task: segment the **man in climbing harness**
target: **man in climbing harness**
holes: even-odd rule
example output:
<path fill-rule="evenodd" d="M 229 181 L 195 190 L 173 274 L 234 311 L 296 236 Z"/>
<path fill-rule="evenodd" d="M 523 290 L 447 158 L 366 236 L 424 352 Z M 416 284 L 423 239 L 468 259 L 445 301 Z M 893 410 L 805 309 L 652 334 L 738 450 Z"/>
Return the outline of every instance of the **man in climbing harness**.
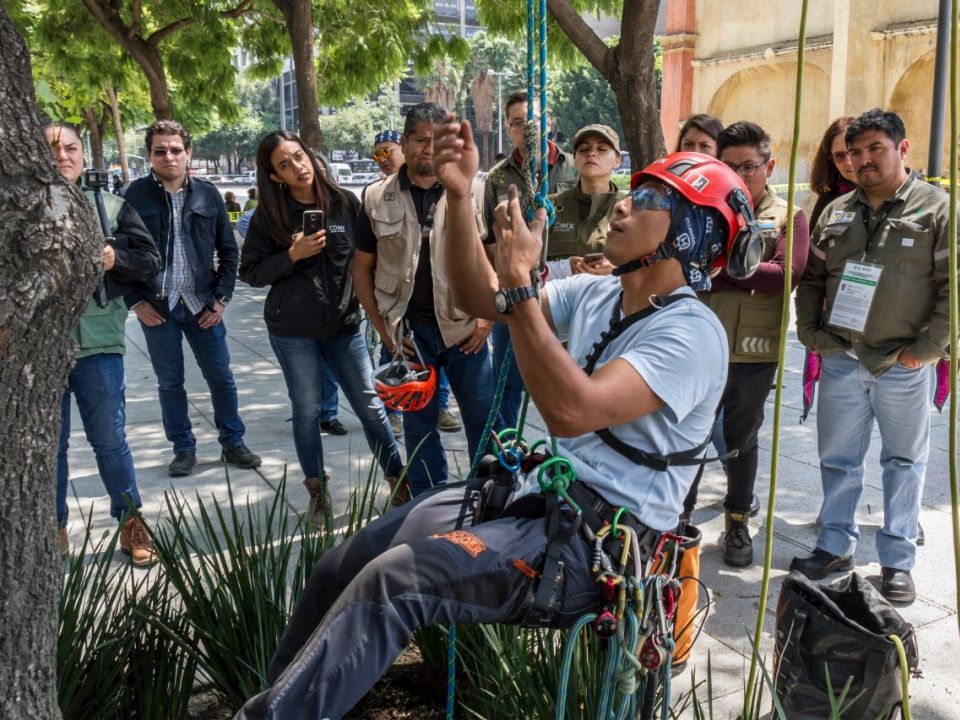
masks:
<path fill-rule="evenodd" d="M 882 441 L 883 524 L 875 538 L 881 569 L 881 592 L 888 600 L 909 605 L 916 597 L 911 571 L 915 561 L 918 522 L 929 444 L 930 366 L 945 356 L 949 343 L 948 232 L 949 196 L 910 171 L 905 162 L 909 146 L 902 120 L 894 113 L 874 108 L 860 116 L 846 129 L 846 143 L 857 178 L 857 189 L 835 200 L 822 212 L 812 234 L 808 264 L 797 291 L 797 337 L 807 348 L 823 355 L 817 421 L 823 502 L 818 519 L 819 535 L 812 555 L 793 559 L 790 567 L 815 580 L 851 568 L 860 532 L 854 515 L 863 487 L 863 466 L 875 418 Z"/>
<path fill-rule="evenodd" d="M 520 442 L 501 448 L 500 459 L 484 476 L 434 490 L 377 520 L 325 555 L 315 566 L 268 671 L 269 689 L 247 702 L 237 718 L 342 718 L 405 648 L 417 626 L 438 623 L 514 623 L 568 628 L 583 614 L 605 606 L 604 586 L 598 580 L 613 563 L 643 568 L 663 532 L 672 530 L 707 440 L 726 377 L 727 344 L 717 317 L 697 299 L 693 289 L 709 284 L 708 271 L 727 253 L 735 266 L 755 263 L 753 218 L 745 188 L 734 172 L 713 159 L 693 154 L 671 155 L 635 175 L 631 194 L 617 205 L 605 250 L 619 276 L 582 275 L 548 284 L 541 293 L 531 279 L 540 263 L 546 214 L 538 210 L 528 230 L 515 188 L 497 209 L 498 271 L 494 275 L 480 241 L 470 189 L 479 161 L 470 126 L 449 117 L 434 129 L 435 163 L 449 201 L 446 244 L 447 270 L 458 306 L 467 314 L 508 321 L 521 371 L 551 433 L 562 438 L 550 455 L 532 453 Z M 498 509 L 488 480 L 508 469 L 518 486 L 514 501 Z M 615 550 L 595 541 L 610 534 L 625 539 Z M 569 337 L 569 355 L 555 334 Z M 604 524 L 618 522 L 619 534 Z"/>

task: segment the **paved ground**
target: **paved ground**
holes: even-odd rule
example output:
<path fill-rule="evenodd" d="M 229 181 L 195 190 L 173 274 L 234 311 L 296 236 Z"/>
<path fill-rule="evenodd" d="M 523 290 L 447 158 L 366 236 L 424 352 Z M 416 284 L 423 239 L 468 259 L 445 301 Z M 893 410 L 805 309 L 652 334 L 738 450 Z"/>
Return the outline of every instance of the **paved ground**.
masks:
<path fill-rule="evenodd" d="M 957 719 L 958 686 L 950 679 L 960 666 L 960 642 L 954 586 L 947 465 L 947 417 L 932 410 L 933 437 L 922 518 L 928 544 L 920 550 L 915 575 L 920 597 L 903 615 L 918 628 L 924 678 L 910 684 L 915 718 Z M 306 508 L 307 498 L 293 450 L 288 399 L 280 370 L 268 344 L 261 314 L 266 292 L 241 285 L 226 314 L 230 349 L 249 446 L 265 458 L 259 471 L 230 470 L 236 496 L 258 501 L 270 499 L 286 467 L 290 476 L 289 498 L 294 510 Z M 208 392 L 189 354 L 187 381 L 191 402 L 191 416 L 199 443 L 199 466 L 190 478 L 172 479 L 165 472 L 172 455 L 162 430 L 153 374 L 140 327 L 131 313 L 128 323 L 127 383 L 128 435 L 133 452 L 146 516 L 154 523 L 163 515 L 163 494 L 173 488 L 187 496 L 224 496 L 225 485 Z M 760 567 L 736 571 L 722 564 L 718 540 L 722 527 L 722 474 L 718 466 L 707 472 L 694 520 L 704 532 L 701 577 L 711 591 L 713 608 L 694 655 L 698 675 L 703 679 L 708 652 L 712 658 L 716 718 L 736 717 L 750 656 L 746 630 L 753 631 L 759 595 Z M 779 586 L 792 556 L 809 550 L 815 542 L 814 518 L 819 506 L 819 478 L 814 413 L 803 426 L 799 424 L 802 350 L 794 338 L 789 345 L 785 383 L 772 578 L 761 650 L 772 661 L 772 626 Z M 112 527 L 108 502 L 76 416 L 70 449 L 71 476 L 78 498 L 71 497 L 70 538 L 77 543 L 83 532 L 80 510 L 91 512 L 95 536 Z M 335 503 L 341 508 L 351 489 L 370 465 L 359 422 L 344 403 L 339 416 L 351 432 L 343 438 L 324 436 L 324 448 Z M 873 444 L 867 460 L 867 486 L 858 516 L 863 537 L 857 556 L 860 571 L 873 578 L 880 573 L 873 542 L 882 512 L 877 441 Z M 771 393 L 767 420 L 761 439 L 761 475 L 757 490 L 765 504 L 768 488 L 773 409 Z M 467 467 L 465 438 L 460 433 L 443 436 L 453 466 Z M 528 437 L 543 436 L 543 424 L 534 410 Z M 690 672 L 674 682 L 675 693 L 690 688 Z M 763 558 L 762 538 L 755 543 L 756 558 Z M 761 533 L 764 522 L 755 522 L 754 529 Z"/>

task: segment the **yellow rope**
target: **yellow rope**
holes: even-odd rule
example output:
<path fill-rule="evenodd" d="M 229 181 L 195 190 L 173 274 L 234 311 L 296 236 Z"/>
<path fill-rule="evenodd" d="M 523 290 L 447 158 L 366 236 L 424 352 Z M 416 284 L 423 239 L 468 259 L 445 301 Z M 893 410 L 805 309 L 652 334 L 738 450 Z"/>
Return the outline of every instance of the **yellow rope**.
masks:
<path fill-rule="evenodd" d="M 794 238 L 794 219 L 792 213 L 788 218 L 786 234 L 783 299 L 774 411 L 773 432 L 771 455 L 770 486 L 766 519 L 764 564 L 758 611 L 753 636 L 759 645 L 762 632 L 769 587 L 773 545 L 773 521 L 775 504 L 781 421 L 781 412 L 786 341 L 790 316 L 790 306 L 792 282 L 792 262 Z M 791 213 L 795 202 L 797 163 L 800 140 L 800 126 L 808 0 L 803 0 L 798 42 L 797 69 L 793 132 L 788 183 L 789 189 L 787 203 Z M 751 657 L 750 671 L 744 698 L 742 719 L 754 716 L 752 705 L 758 670 L 758 653 L 754 652 Z"/>
<path fill-rule="evenodd" d="M 902 641 L 895 633 L 888 637 L 895 645 L 897 649 L 901 674 L 902 716 L 903 720 L 912 720 L 911 711 L 910 712 L 908 687 L 909 681 L 909 668 L 904 647 Z"/>

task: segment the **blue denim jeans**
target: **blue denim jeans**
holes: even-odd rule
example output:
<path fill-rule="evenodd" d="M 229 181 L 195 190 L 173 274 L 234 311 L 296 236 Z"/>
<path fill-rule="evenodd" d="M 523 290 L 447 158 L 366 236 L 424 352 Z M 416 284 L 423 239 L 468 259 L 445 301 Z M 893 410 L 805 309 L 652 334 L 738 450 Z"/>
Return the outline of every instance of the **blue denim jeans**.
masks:
<path fill-rule="evenodd" d="M 239 416 L 237 389 L 231 369 L 224 322 L 219 323 L 210 329 L 200 329 L 197 319 L 181 301 L 174 307 L 169 316 L 161 325 L 152 327 L 141 324 L 157 380 L 164 431 L 175 452 L 196 452 L 196 441 L 189 418 L 187 395 L 184 388 L 184 360 L 182 338 L 186 338 L 210 390 L 219 442 L 225 448 L 235 447 L 243 443 L 245 428 Z"/>
<path fill-rule="evenodd" d="M 515 357 L 512 353 L 508 366 L 509 368 L 499 411 L 504 428 L 517 428 L 524 385 Z M 493 356 L 493 383 L 497 383 L 510 338 L 508 325 L 504 323 L 495 323 L 492 332 Z"/>
<path fill-rule="evenodd" d="M 123 356 L 119 354 L 99 354 L 78 359 L 69 374 L 61 405 L 61 425 L 58 454 L 56 498 L 58 527 L 66 527 L 68 515 L 66 498 L 69 472 L 67 455 L 71 425 L 70 398 L 75 397 L 87 439 L 93 449 L 100 476 L 111 501 L 111 515 L 119 520 L 129 507 L 128 499 L 138 508 L 142 505 L 137 488 L 133 461 L 125 436 L 125 384 Z"/>
<path fill-rule="evenodd" d="M 439 398 L 440 407 L 440 411 L 444 411 L 448 409 L 449 405 L 449 398 L 451 391 L 449 381 L 444 370 L 441 368 L 439 373 L 437 393 Z M 392 358 L 385 345 L 381 345 L 380 362 L 384 365 L 388 364 Z M 398 411 L 387 409 L 388 415 L 392 415 L 399 414 Z"/>
<path fill-rule="evenodd" d="M 446 347 L 436 324 L 412 321 L 411 326 L 415 341 L 426 363 L 445 370 L 458 404 L 468 445 L 468 466 L 475 455 L 482 438 L 493 395 L 493 377 L 489 351 L 485 344 L 478 353 L 466 354 L 458 346 Z M 446 483 L 448 472 L 446 457 L 436 425 L 440 410 L 439 397 L 435 394 L 430 403 L 420 411 L 403 413 L 404 435 L 408 460 L 408 478 L 414 496 L 434 486 Z M 463 467 L 464 477 L 470 467 Z"/>
<path fill-rule="evenodd" d="M 325 340 L 269 334 L 269 339 L 283 372 L 292 406 L 294 443 L 301 470 L 307 478 L 324 477 L 323 451 L 320 427 L 323 396 L 323 369 L 327 367 L 341 387 L 349 404 L 361 423 L 369 446 L 386 476 L 397 476 L 401 473 L 403 464 L 381 400 L 376 396 L 372 382 L 372 368 L 363 337 L 358 332 Z"/>
<path fill-rule="evenodd" d="M 842 352 L 823 357 L 818 402 L 817 425 L 822 484 L 824 497 L 818 520 L 819 532 L 817 547 L 836 555 L 853 555 L 860 535 L 855 514 L 864 483 L 864 458 L 869 446 L 875 418 L 880 431 L 884 521 L 876 537 L 877 550 L 881 566 L 909 570 L 915 563 L 917 527 L 929 447 L 930 367 L 912 371 L 897 364 L 876 379 L 856 360 Z"/>
<path fill-rule="evenodd" d="M 329 422 L 337 418 L 338 414 L 338 385 L 332 372 L 327 364 L 323 363 L 322 375 L 321 406 L 320 416 L 321 422 Z"/>

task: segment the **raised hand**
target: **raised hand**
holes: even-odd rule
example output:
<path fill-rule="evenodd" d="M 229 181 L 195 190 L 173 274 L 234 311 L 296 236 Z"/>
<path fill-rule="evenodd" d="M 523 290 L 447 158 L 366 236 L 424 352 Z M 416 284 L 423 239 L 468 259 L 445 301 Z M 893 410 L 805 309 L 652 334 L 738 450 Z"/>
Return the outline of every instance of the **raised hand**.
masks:
<path fill-rule="evenodd" d="M 457 121 L 453 114 L 448 114 L 444 123 L 434 127 L 433 143 L 434 169 L 447 193 L 454 198 L 467 197 L 479 166 L 479 154 L 473 139 L 471 125 L 465 120 Z"/>

